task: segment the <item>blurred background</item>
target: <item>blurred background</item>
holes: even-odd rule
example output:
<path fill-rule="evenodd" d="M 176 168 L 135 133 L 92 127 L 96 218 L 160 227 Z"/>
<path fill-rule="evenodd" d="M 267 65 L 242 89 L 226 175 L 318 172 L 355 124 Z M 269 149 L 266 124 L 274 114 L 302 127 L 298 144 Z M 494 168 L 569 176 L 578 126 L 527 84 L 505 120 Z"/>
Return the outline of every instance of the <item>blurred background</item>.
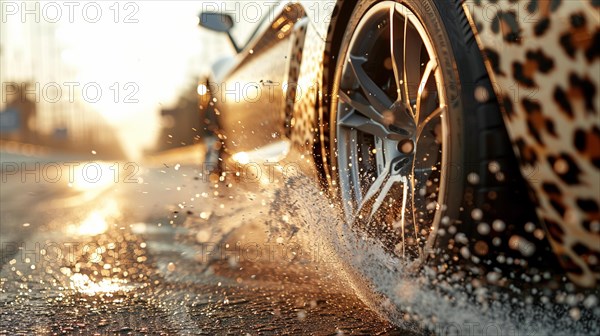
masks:
<path fill-rule="evenodd" d="M 135 159 L 147 154 L 200 141 L 198 130 L 200 126 L 197 108 L 197 88 L 199 79 L 207 73 L 211 63 L 221 57 L 232 56 L 234 52 L 225 35 L 213 33 L 198 27 L 198 15 L 201 10 L 234 7 L 236 3 L 225 1 L 128 1 L 116 2 L 94 1 L 60 2 L 32 1 L 0 1 L 0 76 L 2 95 L 0 103 L 0 137 L 3 152 L 31 153 L 49 150 L 83 154 L 93 152 L 99 158 L 124 158 Z M 234 36 L 242 43 L 251 31 L 244 20 L 237 20 Z"/>

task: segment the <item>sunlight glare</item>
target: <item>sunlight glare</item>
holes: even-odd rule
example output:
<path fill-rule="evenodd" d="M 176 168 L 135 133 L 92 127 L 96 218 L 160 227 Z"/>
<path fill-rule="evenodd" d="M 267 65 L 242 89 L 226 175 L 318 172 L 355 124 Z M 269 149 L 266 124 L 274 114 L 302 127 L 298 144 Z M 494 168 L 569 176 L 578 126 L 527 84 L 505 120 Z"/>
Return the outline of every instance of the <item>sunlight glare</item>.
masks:
<path fill-rule="evenodd" d="M 70 287 L 80 293 L 92 296 L 99 294 L 108 294 L 118 292 L 126 292 L 131 290 L 133 286 L 127 285 L 127 279 L 104 278 L 98 282 L 94 282 L 87 274 L 75 273 L 70 278 Z"/>

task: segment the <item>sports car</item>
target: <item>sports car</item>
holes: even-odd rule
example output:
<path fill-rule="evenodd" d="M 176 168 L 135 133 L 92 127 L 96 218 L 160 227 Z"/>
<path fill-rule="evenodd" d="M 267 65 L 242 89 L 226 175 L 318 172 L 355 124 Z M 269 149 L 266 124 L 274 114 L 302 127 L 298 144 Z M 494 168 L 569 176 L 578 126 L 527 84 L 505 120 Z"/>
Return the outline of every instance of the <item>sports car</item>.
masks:
<path fill-rule="evenodd" d="M 233 46 L 231 55 L 216 62 L 203 85 L 201 109 L 217 114 L 224 157 L 231 158 L 283 144 L 282 154 L 310 159 L 310 169 L 326 193 L 339 204 L 344 220 L 366 237 L 379 243 L 389 258 L 410 264 L 414 273 L 425 267 L 478 279 L 478 284 L 560 287 L 566 283 L 581 289 L 596 290 L 600 279 L 600 132 L 598 87 L 600 83 L 600 2 L 595 0 L 562 1 L 422 0 L 330 0 L 326 1 L 280 1 L 262 14 L 246 41 L 236 40 L 231 31 L 243 16 L 229 10 L 207 10 L 199 15 L 200 26 L 228 35 Z M 377 274 L 361 274 L 376 285 Z"/>

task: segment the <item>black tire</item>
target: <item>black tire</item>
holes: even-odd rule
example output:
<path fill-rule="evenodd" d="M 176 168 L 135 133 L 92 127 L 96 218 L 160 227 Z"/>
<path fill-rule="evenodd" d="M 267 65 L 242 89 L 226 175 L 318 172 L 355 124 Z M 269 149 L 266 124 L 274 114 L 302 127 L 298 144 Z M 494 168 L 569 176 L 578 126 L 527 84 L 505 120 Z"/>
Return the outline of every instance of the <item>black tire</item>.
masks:
<path fill-rule="evenodd" d="M 520 172 L 484 62 L 483 57 L 461 5 L 461 1 L 403 0 L 402 4 L 410 9 L 422 24 L 434 45 L 445 82 L 450 133 L 449 142 L 446 146 L 451 169 L 446 169 L 447 175 L 445 193 L 445 209 L 440 210 L 444 219 L 436 233 L 434 249 L 429 255 L 428 262 L 437 268 L 449 271 L 460 271 L 464 276 L 460 278 L 468 283 L 474 276 L 485 282 L 487 277 L 481 275 L 494 268 L 502 270 L 500 278 L 492 278 L 494 284 L 501 285 L 514 282 L 519 272 L 534 275 L 555 267 L 557 263 L 546 239 L 538 235 L 541 229 L 525 181 Z M 363 17 L 379 0 L 365 0 L 358 2 L 348 23 L 346 32 L 341 42 L 331 95 L 330 132 L 331 139 L 336 139 L 336 127 L 341 77 L 351 39 Z M 520 236 L 530 243 L 525 251 L 514 243 L 509 247 L 510 237 Z M 332 166 L 336 165 L 338 152 L 335 143 L 330 143 Z M 332 180 L 337 181 L 339 176 L 334 168 L 331 172 Z M 520 260 L 518 264 L 506 261 Z M 378 279 L 369 279 L 375 283 Z"/>

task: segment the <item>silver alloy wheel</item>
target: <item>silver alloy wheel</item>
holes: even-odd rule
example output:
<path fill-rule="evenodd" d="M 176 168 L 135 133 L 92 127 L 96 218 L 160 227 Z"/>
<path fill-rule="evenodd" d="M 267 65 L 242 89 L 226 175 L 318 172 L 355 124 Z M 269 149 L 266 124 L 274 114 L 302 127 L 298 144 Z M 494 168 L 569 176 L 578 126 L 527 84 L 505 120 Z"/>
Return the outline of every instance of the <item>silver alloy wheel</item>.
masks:
<path fill-rule="evenodd" d="M 444 83 L 435 50 L 427 32 L 414 13 L 404 5 L 391 1 L 383 1 L 370 8 L 360 21 L 351 39 L 339 81 L 338 101 L 332 131 L 337 143 L 332 146 L 338 165 L 331 168 L 338 177 L 340 193 L 348 222 L 383 242 L 384 247 L 402 257 L 408 256 L 421 261 L 431 251 L 443 209 L 448 155 L 444 149 L 449 134 Z"/>

